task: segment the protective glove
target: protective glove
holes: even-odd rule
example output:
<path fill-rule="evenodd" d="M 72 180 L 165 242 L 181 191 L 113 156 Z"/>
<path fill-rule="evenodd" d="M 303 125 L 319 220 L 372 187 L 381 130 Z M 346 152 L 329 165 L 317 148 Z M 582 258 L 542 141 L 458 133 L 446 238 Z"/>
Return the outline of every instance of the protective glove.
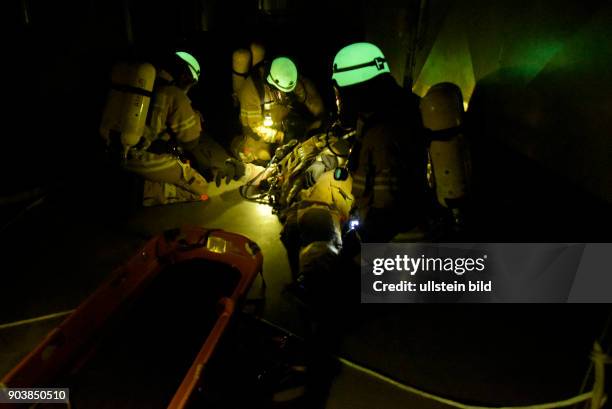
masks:
<path fill-rule="evenodd" d="M 244 176 L 246 169 L 245 164 L 238 160 L 232 158 L 228 158 L 225 162 L 223 168 L 218 170 L 216 175 L 215 182 L 216 186 L 219 187 L 223 178 L 225 178 L 225 183 L 229 184 L 231 180 L 237 180 Z"/>

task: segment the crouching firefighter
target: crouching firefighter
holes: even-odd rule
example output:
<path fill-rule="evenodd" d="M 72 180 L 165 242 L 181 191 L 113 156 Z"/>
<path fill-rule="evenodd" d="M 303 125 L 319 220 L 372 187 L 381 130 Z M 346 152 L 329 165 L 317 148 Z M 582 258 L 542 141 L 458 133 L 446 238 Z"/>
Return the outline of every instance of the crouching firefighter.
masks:
<path fill-rule="evenodd" d="M 192 167 L 187 159 L 188 154 L 198 169 L 204 169 L 211 161 L 203 152 L 199 142 L 202 129 L 200 114 L 192 108 L 187 92 L 198 81 L 200 73 L 199 63 L 191 54 L 180 51 L 174 54 L 166 69 L 157 70 L 150 64 L 118 64 L 114 67 L 112 76 L 113 84 L 103 117 L 101 131 L 111 151 L 121 162 L 125 169 L 141 176 L 145 179 L 143 206 L 202 200 L 207 200 L 208 183 L 201 173 Z"/>
<path fill-rule="evenodd" d="M 286 57 L 277 57 L 270 63 L 264 62 L 253 68 L 239 91 L 240 115 L 244 135 L 238 138 L 233 144 L 238 154 L 244 162 L 265 162 L 271 159 L 271 153 L 276 145 L 286 143 L 293 139 L 302 139 L 306 133 L 320 127 L 324 116 L 324 106 L 321 98 L 314 84 L 308 79 L 298 73 L 297 67 L 292 60 Z"/>

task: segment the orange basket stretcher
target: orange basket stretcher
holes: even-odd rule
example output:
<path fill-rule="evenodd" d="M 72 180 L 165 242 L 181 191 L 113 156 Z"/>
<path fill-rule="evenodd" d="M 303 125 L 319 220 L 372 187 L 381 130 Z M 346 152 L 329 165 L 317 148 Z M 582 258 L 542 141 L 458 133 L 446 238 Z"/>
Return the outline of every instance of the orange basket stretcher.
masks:
<path fill-rule="evenodd" d="M 149 240 L 139 252 L 117 269 L 70 315 L 44 338 L 40 344 L 16 365 L 1 381 L 8 388 L 60 387 L 70 389 L 70 406 L 77 408 L 185 408 L 199 388 L 206 364 L 215 350 L 234 313 L 235 306 L 243 300 L 257 275 L 262 273 L 263 257 L 257 244 L 243 236 L 225 231 L 195 227 L 188 227 L 165 232 Z"/>

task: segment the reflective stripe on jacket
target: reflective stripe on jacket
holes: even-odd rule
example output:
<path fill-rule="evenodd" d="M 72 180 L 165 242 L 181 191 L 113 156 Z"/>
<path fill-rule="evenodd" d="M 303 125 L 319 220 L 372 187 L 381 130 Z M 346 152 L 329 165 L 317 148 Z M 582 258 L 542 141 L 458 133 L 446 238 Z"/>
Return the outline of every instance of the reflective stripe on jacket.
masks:
<path fill-rule="evenodd" d="M 150 114 L 150 124 L 151 138 L 156 139 L 160 137 L 167 138 L 164 134 L 174 137 L 178 143 L 184 143 L 192 141 L 198 138 L 202 132 L 202 128 L 200 114 L 192 108 L 191 101 L 184 90 L 174 85 L 160 85 L 155 91 Z"/>

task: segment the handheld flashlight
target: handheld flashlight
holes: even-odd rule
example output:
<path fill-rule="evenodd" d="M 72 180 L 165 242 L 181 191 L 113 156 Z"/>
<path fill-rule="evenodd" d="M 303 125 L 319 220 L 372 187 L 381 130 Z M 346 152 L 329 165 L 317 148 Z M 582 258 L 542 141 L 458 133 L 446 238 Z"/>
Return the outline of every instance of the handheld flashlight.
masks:
<path fill-rule="evenodd" d="M 266 127 L 272 127 L 273 123 L 273 122 L 272 118 L 270 114 L 266 114 L 264 117 L 263 125 Z"/>
<path fill-rule="evenodd" d="M 265 102 L 264 107 L 264 118 L 263 125 L 266 127 L 272 127 L 274 123 L 270 112 L 270 104 Z"/>

